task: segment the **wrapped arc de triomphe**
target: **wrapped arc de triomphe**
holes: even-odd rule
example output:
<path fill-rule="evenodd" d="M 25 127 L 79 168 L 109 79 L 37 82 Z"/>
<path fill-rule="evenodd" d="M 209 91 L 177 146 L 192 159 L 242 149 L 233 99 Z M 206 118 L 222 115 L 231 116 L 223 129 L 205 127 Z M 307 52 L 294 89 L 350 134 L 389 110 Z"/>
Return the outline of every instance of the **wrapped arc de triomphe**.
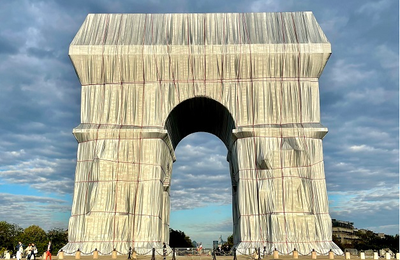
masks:
<path fill-rule="evenodd" d="M 161 249 L 163 242 L 169 242 L 170 184 L 175 147 L 187 135 L 200 131 L 214 134 L 226 144 L 232 187 L 233 222 L 234 241 L 238 253 L 247 253 L 249 248 L 265 248 L 269 254 L 275 249 L 286 255 L 296 248 L 299 253 L 307 254 L 314 249 L 321 255 L 332 249 L 337 255 L 343 252 L 332 242 L 331 221 L 329 213 L 323 159 L 322 140 L 328 130 L 320 123 L 319 78 L 331 53 L 331 46 L 311 12 L 288 13 L 223 13 L 201 14 L 89 14 L 70 45 L 69 54 L 82 86 L 81 95 L 81 124 L 72 131 L 78 142 L 77 161 L 72 211 L 69 223 L 69 242 L 63 249 L 67 254 L 79 250 L 85 254 L 97 249 L 101 253 L 109 255 L 114 248 L 119 252 L 127 253 L 130 247 L 143 254 L 150 253 L 151 248 Z"/>

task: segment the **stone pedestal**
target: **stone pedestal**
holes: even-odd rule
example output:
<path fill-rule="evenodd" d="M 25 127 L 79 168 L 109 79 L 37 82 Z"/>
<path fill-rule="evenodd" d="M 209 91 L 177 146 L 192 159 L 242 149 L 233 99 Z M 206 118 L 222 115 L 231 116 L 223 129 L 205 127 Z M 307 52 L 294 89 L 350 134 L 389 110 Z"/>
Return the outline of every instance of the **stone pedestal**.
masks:
<path fill-rule="evenodd" d="M 277 250 L 274 250 L 273 255 L 273 259 L 279 259 L 279 254 Z"/>
<path fill-rule="evenodd" d="M 298 259 L 299 255 L 298 256 L 298 252 L 299 251 L 295 250 L 293 252 L 293 259 Z"/>
<path fill-rule="evenodd" d="M 311 259 L 317 259 L 317 255 L 315 250 L 314 249 L 311 253 Z"/>
<path fill-rule="evenodd" d="M 350 252 L 345 252 L 345 259 L 351 259 L 351 257 Z"/>

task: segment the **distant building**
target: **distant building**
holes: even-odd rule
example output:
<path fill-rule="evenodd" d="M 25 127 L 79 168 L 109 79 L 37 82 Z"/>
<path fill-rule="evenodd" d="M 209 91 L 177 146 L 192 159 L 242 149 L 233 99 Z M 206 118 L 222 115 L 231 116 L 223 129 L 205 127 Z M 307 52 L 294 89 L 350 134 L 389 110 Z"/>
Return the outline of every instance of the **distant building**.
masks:
<path fill-rule="evenodd" d="M 360 233 L 365 234 L 369 231 L 371 230 L 363 229 L 355 229 L 355 231 L 359 231 Z"/>
<path fill-rule="evenodd" d="M 354 241 L 358 240 L 358 238 L 355 234 L 355 230 L 353 222 L 337 220 L 336 219 L 332 219 L 332 235 L 337 237 L 343 245 L 348 244 L 353 244 Z"/>
<path fill-rule="evenodd" d="M 213 243 L 213 250 L 216 250 L 218 247 L 218 240 L 214 240 Z"/>
<path fill-rule="evenodd" d="M 221 246 L 226 242 L 224 240 L 223 242 L 222 236 L 221 234 L 218 240 L 218 245 Z"/>
<path fill-rule="evenodd" d="M 221 250 L 223 244 L 227 242 L 222 239 L 222 235 L 221 234 L 218 240 L 214 240 L 213 243 L 213 248 L 214 250 L 218 249 Z"/>

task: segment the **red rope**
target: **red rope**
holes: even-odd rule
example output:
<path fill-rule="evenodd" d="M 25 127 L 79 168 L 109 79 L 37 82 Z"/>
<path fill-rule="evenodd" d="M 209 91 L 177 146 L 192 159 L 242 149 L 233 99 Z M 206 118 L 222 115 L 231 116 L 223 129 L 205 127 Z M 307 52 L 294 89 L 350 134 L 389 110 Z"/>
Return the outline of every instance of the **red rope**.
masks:
<path fill-rule="evenodd" d="M 180 96 L 179 89 L 176 84 L 177 82 L 175 78 L 175 75 L 174 70 L 172 65 L 171 52 L 169 42 L 168 27 L 166 26 L 165 36 L 166 38 L 167 50 L 169 61 L 169 70 L 171 74 L 172 78 L 172 81 L 174 85 L 175 90 L 178 100 L 178 105 L 180 102 Z M 166 21 L 164 24 L 167 25 L 168 25 Z M 172 15 L 173 14 L 170 14 L 170 18 Z M 169 20 L 172 22 L 172 19 Z M 169 81 L 171 81 L 170 79 Z"/>
<path fill-rule="evenodd" d="M 192 82 L 192 90 L 193 94 L 191 94 L 195 97 L 196 96 L 195 83 L 194 85 L 195 79 L 194 72 L 193 59 L 191 55 L 191 48 L 190 39 L 189 20 L 189 14 L 186 14 L 186 29 L 187 37 L 188 55 L 188 66 L 190 67 L 190 71 L 192 75 L 192 79 L 189 79 L 189 74 L 188 77 L 188 82 Z"/>
<path fill-rule="evenodd" d="M 283 212 L 277 211 L 273 211 L 260 214 L 262 213 L 256 214 L 241 214 L 241 217 L 245 217 L 260 216 L 272 215 L 285 214 L 299 214 L 297 213 L 308 214 L 304 216 L 310 216 L 315 214 L 311 212 L 310 212 L 292 211 L 294 212 L 286 211 L 281 211 Z M 330 213 L 322 212 L 317 214 L 320 215 L 325 215 Z"/>
<path fill-rule="evenodd" d="M 108 30 L 109 20 L 109 15 L 106 15 L 106 18 L 104 22 L 105 24 L 105 28 L 103 32 L 102 49 L 102 60 L 101 75 L 103 82 L 105 81 L 104 76 L 104 53 L 105 49 L 104 47 Z M 90 208 L 88 208 L 89 204 L 87 200 L 89 191 L 89 189 L 88 185 L 86 185 L 86 189 L 84 202 L 85 204 L 84 209 L 84 213 L 90 212 Z M 93 158 L 97 157 L 96 156 L 97 140 L 99 129 L 101 126 L 101 118 L 96 131 L 96 133 L 95 146 L 93 150 Z M 92 170 L 94 168 L 91 167 L 88 173 L 88 179 L 90 179 L 91 178 Z M 104 100 L 103 91 L 101 100 Z M 99 111 L 102 111 L 101 107 L 100 107 Z M 106 86 L 102 84 L 103 88 Z M 104 103 L 100 102 L 102 106 L 103 104 Z M 78 144 L 81 145 L 81 144 L 82 143 Z"/>
<path fill-rule="evenodd" d="M 221 60 L 221 66 L 220 85 L 220 100 L 221 104 L 223 102 L 224 78 L 224 69 L 225 51 L 225 40 L 224 42 L 226 35 L 225 27 L 226 21 L 226 14 L 222 14 L 224 15 L 223 30 L 223 34 L 222 32 L 223 37 L 220 45 L 222 49 Z"/>
<path fill-rule="evenodd" d="M 254 124 L 255 128 L 258 128 L 264 126 L 289 126 L 293 124 L 294 123 L 285 123 L 287 124 L 279 123 L 269 123 L 267 124 L 261 123 L 259 124 Z M 150 128 L 154 129 L 155 128 L 159 130 L 165 129 L 161 126 L 153 125 L 147 125 L 142 128 Z M 100 125 L 105 126 L 119 126 L 119 124 L 113 123 L 103 123 Z M 140 128 L 140 125 L 130 124 L 125 124 L 122 126 L 127 127 L 135 127 Z M 249 125 L 238 125 L 238 128 L 249 127 L 250 129 L 253 125 L 251 124 Z M 81 124 L 82 125 L 93 124 L 97 125 L 97 123 L 93 122 L 86 122 Z M 314 122 L 303 122 L 303 124 L 312 124 L 316 122 Z M 286 128 L 289 129 L 290 129 L 290 127 Z M 106 129 L 104 130 L 108 130 L 110 129 Z"/>
<path fill-rule="evenodd" d="M 298 80 L 298 77 L 286 77 L 284 78 L 272 76 L 266 76 L 264 77 L 253 77 L 252 79 L 248 78 L 223 78 L 207 79 L 207 83 L 218 83 L 222 81 L 227 83 L 232 82 L 247 82 L 254 81 L 252 82 L 277 81 L 289 81 Z M 204 79 L 178 79 L 172 78 L 174 79 L 164 79 L 160 82 L 167 83 L 184 83 L 188 84 L 199 83 L 204 83 Z M 123 81 L 124 84 L 141 85 L 145 83 L 139 80 L 134 81 Z M 318 78 L 306 78 L 300 77 L 302 82 L 318 82 Z M 159 80 L 149 80 L 145 82 L 148 84 L 159 84 Z M 121 82 L 109 82 L 100 85 L 119 85 Z M 95 83 L 90 83 L 81 85 L 82 87 L 89 86 L 96 86 L 101 84 Z"/>
<path fill-rule="evenodd" d="M 254 96 L 255 94 L 253 78 L 252 50 L 251 48 L 252 44 L 248 30 L 248 27 L 246 19 L 245 14 L 241 14 L 244 26 L 244 30 L 247 37 L 247 43 L 249 47 L 250 61 L 250 86 L 251 90 L 250 99 L 250 103 L 252 114 L 252 135 L 254 156 L 254 166 L 253 164 L 255 175 L 255 181 L 257 196 L 257 206 L 258 216 L 261 216 L 260 210 L 261 212 L 260 205 L 260 192 L 259 181 L 258 177 L 259 173 L 257 165 L 257 149 L 255 131 L 255 107 Z M 259 232 L 259 236 L 262 242 L 266 240 L 263 235 L 264 231 L 263 233 L 260 217 L 258 220 Z"/>
<path fill-rule="evenodd" d="M 283 161 L 284 162 L 282 149 L 283 145 L 283 138 L 282 121 L 282 117 L 283 89 L 283 80 L 281 83 L 281 87 L 280 114 L 280 120 L 281 128 L 280 126 L 281 136 L 280 140 L 281 162 L 280 160 L 281 168 L 281 175 L 282 179 L 281 183 L 282 191 L 282 204 L 283 212 L 285 212 L 285 192 L 284 177 L 283 166 L 284 168 Z M 283 213 L 284 219 L 285 240 L 286 242 L 288 252 L 289 250 L 288 241 L 287 232 L 288 234 L 288 229 L 286 217 L 285 213 Z M 285 42 L 284 23 L 282 13 L 280 13 L 280 15 L 282 26 L 283 47 L 284 49 L 283 53 L 285 53 Z M 281 68 L 281 77 L 284 78 L 284 71 L 285 57 L 286 56 L 282 55 Z"/>
<path fill-rule="evenodd" d="M 291 14 L 292 18 L 292 22 L 293 24 L 298 51 L 297 64 L 297 82 L 299 97 L 299 101 L 300 121 L 301 127 L 303 134 L 303 138 L 305 147 L 305 151 L 309 152 L 308 151 L 308 147 L 304 129 L 303 121 L 302 102 L 302 89 L 300 80 L 301 66 L 301 57 L 300 44 L 298 38 L 296 27 L 294 20 L 293 13 Z M 311 208 L 312 206 L 314 212 L 316 211 L 315 207 L 314 194 L 314 190 L 312 186 L 311 189 Z"/>
<path fill-rule="evenodd" d="M 115 212 L 113 220 L 113 240 L 115 240 L 116 220 L 115 216 L 117 211 L 118 197 L 117 198 L 118 186 L 118 182 L 119 182 L 118 178 L 118 174 L 120 171 L 120 165 L 119 163 L 120 153 L 119 151 L 121 138 L 122 120 L 122 109 L 123 91 L 123 87 L 122 80 L 123 82 L 122 75 L 122 71 L 121 69 L 120 76 L 121 83 L 120 86 L 120 97 L 119 118 L 119 125 L 120 125 L 118 133 L 117 154 L 117 168 L 116 173 L 115 190 L 114 201 L 115 199 L 114 212 Z M 117 35 L 117 40 L 119 39 L 120 35 L 121 28 L 122 18 L 120 20 L 119 27 Z M 120 57 L 120 67 L 122 68 L 121 60 L 122 60 Z M 115 244 L 113 241 L 113 248 L 115 248 Z M 119 56 L 117 52 L 117 57 Z"/>
<path fill-rule="evenodd" d="M 150 14 L 151 20 L 151 42 L 153 49 L 153 59 L 156 70 L 157 83 L 159 88 L 158 94 L 160 102 L 160 107 L 162 112 L 164 97 L 165 97 L 164 93 L 164 89 L 162 85 L 162 81 L 160 73 L 159 74 L 158 62 L 156 58 L 156 53 L 154 41 L 154 27 L 153 14 Z M 159 126 L 153 126 L 155 127 L 159 127 L 163 130 L 163 126 L 161 125 Z M 153 82 L 147 81 L 147 84 L 153 84 Z"/>
<path fill-rule="evenodd" d="M 325 178 L 313 178 L 303 177 L 287 175 L 282 175 L 284 176 L 276 177 L 272 177 L 260 178 L 257 180 L 265 180 L 280 179 L 284 178 L 301 179 L 311 181 L 325 181 Z M 246 181 L 251 181 L 256 180 L 258 179 L 252 178 L 241 178 L 241 180 Z M 239 170 L 239 174 L 241 172 L 243 172 L 243 170 Z M 253 170 L 252 168 L 251 170 Z"/>
<path fill-rule="evenodd" d="M 320 240 L 322 241 L 315 240 L 311 240 L 313 241 L 297 242 L 298 241 L 294 242 L 287 241 L 283 242 L 273 242 L 265 241 L 266 243 L 275 244 L 296 244 L 311 243 L 315 243 L 328 242 L 332 242 L 332 240 Z M 255 242 L 253 241 L 240 241 L 243 242 L 247 243 L 251 242 Z"/>
<path fill-rule="evenodd" d="M 163 183 L 163 181 L 159 178 L 155 178 L 153 179 L 149 179 L 137 181 L 127 180 L 122 179 L 118 180 L 118 182 L 129 183 L 137 183 L 150 182 L 159 181 L 162 185 Z M 109 180 L 95 181 L 87 180 L 83 180 L 81 181 L 75 181 L 75 183 L 111 183 L 115 181 L 113 180 Z"/>
<path fill-rule="evenodd" d="M 203 23 L 203 32 L 204 50 L 204 91 L 203 95 L 206 95 L 207 93 L 207 82 L 206 84 L 207 78 L 207 68 L 206 63 L 207 65 L 206 47 L 206 14 L 204 14 Z"/>
<path fill-rule="evenodd" d="M 142 105 L 141 107 L 142 111 L 141 119 L 139 145 L 137 152 L 139 153 L 138 166 L 137 181 L 139 184 L 140 180 L 140 175 L 142 163 L 141 161 L 142 147 L 143 137 L 142 139 L 143 131 L 144 111 L 145 105 L 144 107 L 145 93 L 145 75 L 144 70 L 145 66 L 144 61 L 144 44 L 146 32 L 147 16 L 147 14 L 145 14 L 145 21 L 143 30 L 142 49 L 142 61 L 143 75 L 142 96 Z M 138 201 L 137 194 L 138 196 L 138 191 L 140 187 L 140 185 L 138 184 L 135 191 L 134 202 L 135 200 L 134 207 L 133 215 L 132 240 L 132 248 L 134 248 L 135 242 L 135 235 L 136 227 L 135 229 L 136 218 L 139 214 L 136 213 L 136 209 Z"/>
<path fill-rule="evenodd" d="M 115 217 L 116 213 L 124 215 L 141 216 L 148 217 L 152 217 L 161 219 L 161 216 L 157 215 L 145 214 L 136 214 L 128 212 L 118 211 L 91 211 L 91 213 L 102 213 L 102 214 L 106 213 L 113 214 Z M 75 214 L 73 215 L 70 216 L 72 217 L 86 216 L 88 214 Z"/>
<path fill-rule="evenodd" d="M 115 240 L 109 241 L 111 240 L 81 240 L 83 241 L 67 242 L 70 243 L 77 243 L 90 242 L 94 243 L 95 242 L 133 242 L 131 243 L 138 242 L 136 243 L 143 242 L 153 242 L 151 243 L 158 242 L 162 242 L 159 240 L 140 240 L 136 241 L 132 240 L 128 241 L 130 240 L 118 240 L 120 241 Z"/>

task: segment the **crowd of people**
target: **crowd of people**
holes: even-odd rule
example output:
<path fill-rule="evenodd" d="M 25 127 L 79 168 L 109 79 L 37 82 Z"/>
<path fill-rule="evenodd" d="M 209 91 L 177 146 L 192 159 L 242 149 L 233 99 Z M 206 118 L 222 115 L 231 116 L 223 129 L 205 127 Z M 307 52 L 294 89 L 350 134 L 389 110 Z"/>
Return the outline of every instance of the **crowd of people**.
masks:
<path fill-rule="evenodd" d="M 16 259 L 18 260 L 22 260 L 24 254 L 25 252 L 26 260 L 35 260 L 38 253 L 38 250 L 35 244 L 33 243 L 29 243 L 27 247 L 24 250 L 24 246 L 21 241 L 20 241 L 16 247 Z M 51 249 L 52 251 L 51 241 L 49 241 L 46 252 L 46 260 L 47 260 L 49 256 L 51 260 Z"/>

